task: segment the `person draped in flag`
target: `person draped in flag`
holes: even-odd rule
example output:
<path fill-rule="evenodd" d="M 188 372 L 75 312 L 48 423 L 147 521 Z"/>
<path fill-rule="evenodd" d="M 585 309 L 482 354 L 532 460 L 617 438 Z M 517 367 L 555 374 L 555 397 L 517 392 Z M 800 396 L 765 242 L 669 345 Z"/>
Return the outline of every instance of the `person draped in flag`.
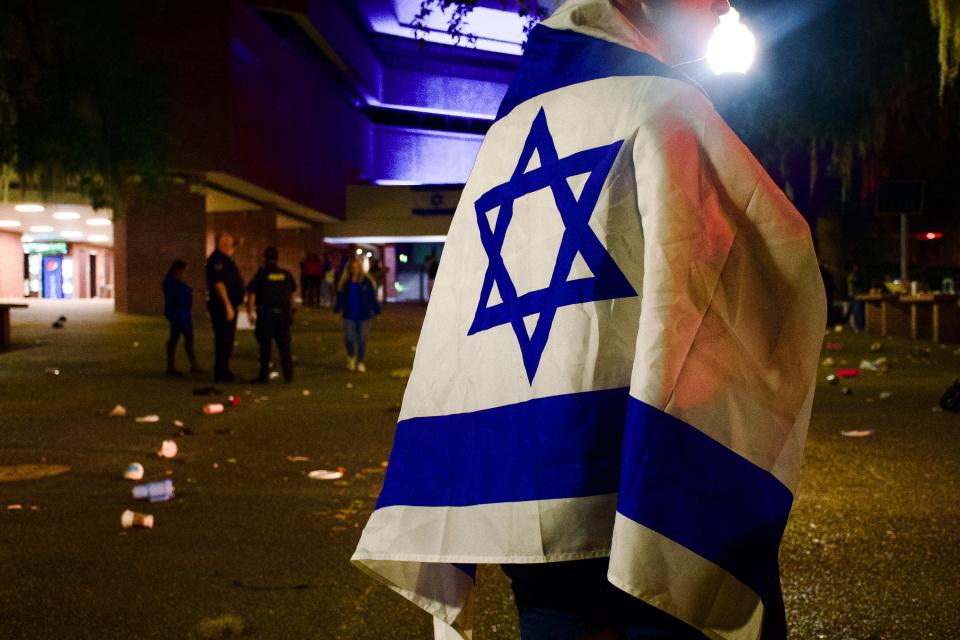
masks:
<path fill-rule="evenodd" d="M 795 494 L 812 405 L 826 306 L 809 226 L 696 86 L 674 67 L 703 54 L 712 30 L 729 7 L 727 0 L 568 0 L 531 34 L 517 72 L 486 136 L 452 222 L 403 402 L 383 490 L 351 561 L 431 614 L 437 638 L 472 637 L 477 564 L 500 564 L 512 580 L 523 638 L 644 638 L 770 640 L 787 636 L 777 554 Z"/>

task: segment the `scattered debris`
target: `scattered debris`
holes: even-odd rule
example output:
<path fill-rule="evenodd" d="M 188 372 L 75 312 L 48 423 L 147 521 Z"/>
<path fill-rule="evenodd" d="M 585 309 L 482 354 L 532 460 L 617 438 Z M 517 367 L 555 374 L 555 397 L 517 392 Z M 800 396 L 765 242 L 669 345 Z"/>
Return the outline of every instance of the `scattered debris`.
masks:
<path fill-rule="evenodd" d="M 215 429 L 214 432 L 215 435 L 227 435 L 232 434 L 232 430 L 228 428 L 222 428 L 218 429 Z"/>
<path fill-rule="evenodd" d="M 228 400 L 229 404 L 234 407 L 239 406 L 241 402 L 241 398 L 239 396 L 229 395 Z"/>
<path fill-rule="evenodd" d="M 835 374 L 838 378 L 851 378 L 858 377 L 860 372 L 858 369 L 838 369 Z"/>
<path fill-rule="evenodd" d="M 149 414 L 151 415 L 139 416 L 134 419 L 138 423 L 155 423 L 159 422 L 160 418 L 157 414 Z"/>
<path fill-rule="evenodd" d="M 177 444 L 174 440 L 163 440 L 161 446 L 162 447 L 158 450 L 157 455 L 162 458 L 175 458 L 179 450 Z"/>
<path fill-rule="evenodd" d="M 883 344 L 879 342 L 875 342 L 870 345 L 870 351 L 873 352 L 878 352 L 882 351 L 883 347 Z"/>
<path fill-rule="evenodd" d="M 184 422 L 178 419 L 173 421 L 173 423 L 175 427 L 182 428 L 184 427 Z"/>
<path fill-rule="evenodd" d="M 365 393 L 360 397 L 365 400 L 366 400 L 370 398 L 369 394 Z"/>
<path fill-rule="evenodd" d="M 132 346 L 134 347 L 132 348 L 137 348 L 140 346 L 140 342 L 138 341 L 133 341 Z"/>
<path fill-rule="evenodd" d="M 345 385 L 347 389 L 351 389 L 354 387 L 353 383 L 346 383 L 346 385 Z"/>
<path fill-rule="evenodd" d="M 309 396 L 311 395 L 311 391 L 308 389 L 303 389 L 302 391 L 302 395 L 305 396 Z"/>
<path fill-rule="evenodd" d="M 885 358 L 879 358 L 875 360 L 863 360 L 860 364 L 860 369 L 864 371 L 884 373 L 888 370 L 887 359 Z"/>
<path fill-rule="evenodd" d="M 121 516 L 121 525 L 123 529 L 138 528 L 153 528 L 154 524 L 154 516 L 140 513 L 129 510 L 125 510 Z"/>
<path fill-rule="evenodd" d="M 842 324 L 838 324 L 834 326 L 834 333 L 839 334 L 843 333 L 844 328 Z"/>
<path fill-rule="evenodd" d="M 842 350 L 844 344 L 840 343 L 827 343 L 825 348 L 829 351 L 838 351 Z"/>
<path fill-rule="evenodd" d="M 56 376 L 60 376 L 61 372 L 58 368 L 48 367 L 44 370 L 45 374 Z"/>
<path fill-rule="evenodd" d="M 223 413 L 224 409 L 224 405 L 221 403 L 209 403 L 203 407 L 203 413 L 207 415 L 213 415 Z"/>
<path fill-rule="evenodd" d="M 846 396 L 851 395 L 853 394 L 853 390 L 851 388 L 847 387 L 842 387 L 841 390 L 842 394 Z"/>
<path fill-rule="evenodd" d="M 246 630 L 246 626 L 242 618 L 237 615 L 226 614 L 215 618 L 208 618 L 201 621 L 194 629 L 194 635 L 202 640 L 225 640 L 231 638 L 236 638 L 242 636 Z"/>
<path fill-rule="evenodd" d="M 881 400 L 885 400 L 890 398 L 894 395 L 892 392 L 886 391 L 880 393 L 879 397 Z"/>
<path fill-rule="evenodd" d="M 390 375 L 392 378 L 403 379 L 409 378 L 411 374 L 412 370 L 408 368 L 403 368 L 399 369 L 391 370 Z"/>
<path fill-rule="evenodd" d="M 144 473 L 144 469 L 143 465 L 137 462 L 132 462 L 127 467 L 124 473 L 124 478 L 130 480 L 138 481 L 143 479 Z"/>
<path fill-rule="evenodd" d="M 8 504 L 6 508 L 8 509 L 6 510 L 22 510 L 23 508 L 21 504 Z"/>
<path fill-rule="evenodd" d="M 271 381 L 272 380 L 279 378 L 280 376 L 279 372 L 273 371 L 271 372 L 270 372 L 268 377 Z"/>
<path fill-rule="evenodd" d="M 842 436 L 852 438 L 861 438 L 868 437 L 874 435 L 875 431 L 873 430 L 846 430 L 840 432 Z"/>
<path fill-rule="evenodd" d="M 56 329 L 60 329 L 64 327 L 63 323 L 59 321 L 54 321 L 56 322 L 52 323 L 51 328 Z"/>
<path fill-rule="evenodd" d="M 309 478 L 317 480 L 340 480 L 344 475 L 345 469 L 341 467 L 334 471 L 322 469 L 315 470 L 308 473 Z"/>
<path fill-rule="evenodd" d="M 221 395 L 225 392 L 213 386 L 207 386 L 205 387 L 199 387 L 194 389 L 192 393 L 196 396 L 216 396 Z"/>
<path fill-rule="evenodd" d="M 110 410 L 107 415 L 111 417 L 123 417 L 127 415 L 127 410 L 123 405 L 117 404 L 114 408 Z"/>
<path fill-rule="evenodd" d="M 291 462 L 306 462 L 311 459 L 307 456 L 293 455 L 289 455 L 285 458 Z"/>
<path fill-rule="evenodd" d="M 833 374 L 830 374 L 825 377 L 826 382 L 827 382 L 834 385 L 839 383 L 839 379 L 837 375 Z M 396 409 L 400 409 L 399 405 L 398 407 L 397 405 Z"/>
<path fill-rule="evenodd" d="M 147 499 L 151 502 L 162 502 L 167 501 L 174 497 L 175 489 L 172 481 L 168 479 L 161 481 L 157 481 L 135 486 L 132 491 L 133 499 Z"/>
<path fill-rule="evenodd" d="M 237 459 L 232 457 L 226 459 L 226 462 L 230 464 L 235 464 L 237 463 Z"/>
<path fill-rule="evenodd" d="M 831 357 L 827 357 L 821 361 L 821 366 L 825 368 L 833 368 L 836 364 L 835 359 Z"/>
<path fill-rule="evenodd" d="M 183 427 L 177 430 L 176 436 L 193 436 L 194 432 L 191 428 Z"/>

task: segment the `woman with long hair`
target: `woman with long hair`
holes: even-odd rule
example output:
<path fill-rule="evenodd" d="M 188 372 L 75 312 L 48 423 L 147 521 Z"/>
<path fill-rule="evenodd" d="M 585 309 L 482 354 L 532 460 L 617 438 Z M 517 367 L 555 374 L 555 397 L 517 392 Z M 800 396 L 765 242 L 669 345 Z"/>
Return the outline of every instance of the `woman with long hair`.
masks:
<path fill-rule="evenodd" d="M 371 319 L 381 312 L 376 293 L 377 287 L 375 280 L 364 270 L 362 260 L 354 257 L 343 271 L 337 287 L 337 298 L 335 311 L 342 313 L 344 321 L 344 336 L 347 355 L 347 369 L 351 371 L 366 372 L 364 361 Z"/>
<path fill-rule="evenodd" d="M 183 280 L 187 267 L 187 262 L 178 259 L 173 261 L 162 283 L 165 305 L 164 314 L 170 324 L 170 335 L 166 345 L 166 354 L 167 360 L 166 375 L 171 376 L 182 376 L 175 366 L 175 352 L 181 334 L 184 338 L 185 349 L 190 363 L 190 373 L 203 373 L 202 369 L 198 366 L 194 350 L 192 319 L 192 288 Z"/>

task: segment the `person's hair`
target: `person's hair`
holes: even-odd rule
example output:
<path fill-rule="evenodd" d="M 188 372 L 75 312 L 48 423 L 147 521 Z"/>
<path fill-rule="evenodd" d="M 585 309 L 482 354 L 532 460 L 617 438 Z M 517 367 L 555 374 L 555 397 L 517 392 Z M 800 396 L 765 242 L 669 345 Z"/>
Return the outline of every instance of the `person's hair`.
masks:
<path fill-rule="evenodd" d="M 232 233 L 228 232 L 221 231 L 216 233 L 215 239 L 215 243 L 218 247 L 223 237 L 229 237 L 235 241 L 235 238 Z"/>
<path fill-rule="evenodd" d="M 361 258 L 357 256 L 349 258 L 342 272 L 340 280 L 338 284 L 338 289 L 342 288 L 351 278 L 352 264 L 357 263 L 360 267 L 361 274 L 366 276 L 367 272 L 363 267 L 363 262 Z"/>
<path fill-rule="evenodd" d="M 264 251 L 264 257 L 267 262 L 274 263 L 278 261 L 279 255 L 278 249 L 275 247 L 267 247 Z"/>
<path fill-rule="evenodd" d="M 184 260 L 178 259 L 173 260 L 169 269 L 165 277 L 173 277 L 177 273 L 186 269 L 187 264 Z"/>

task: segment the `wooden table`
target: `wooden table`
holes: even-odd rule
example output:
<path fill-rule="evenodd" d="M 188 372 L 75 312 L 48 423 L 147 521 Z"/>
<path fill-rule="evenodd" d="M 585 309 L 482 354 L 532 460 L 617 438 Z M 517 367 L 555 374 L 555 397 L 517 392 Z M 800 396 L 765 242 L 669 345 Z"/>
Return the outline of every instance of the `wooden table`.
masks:
<path fill-rule="evenodd" d="M 905 338 L 912 337 L 911 320 L 911 306 L 901 301 L 902 294 L 876 293 L 856 295 L 857 300 L 864 302 L 867 332 L 875 335 Z"/>
<path fill-rule="evenodd" d="M 27 304 L 16 304 L 0 303 L 0 351 L 4 350 L 9 346 L 11 333 L 10 328 L 10 309 L 17 308 L 28 308 Z"/>
<path fill-rule="evenodd" d="M 910 305 L 911 323 L 911 336 L 915 339 L 931 340 L 935 343 L 948 342 L 960 342 L 960 295 L 923 293 L 915 295 L 905 295 L 900 298 L 901 302 Z"/>

